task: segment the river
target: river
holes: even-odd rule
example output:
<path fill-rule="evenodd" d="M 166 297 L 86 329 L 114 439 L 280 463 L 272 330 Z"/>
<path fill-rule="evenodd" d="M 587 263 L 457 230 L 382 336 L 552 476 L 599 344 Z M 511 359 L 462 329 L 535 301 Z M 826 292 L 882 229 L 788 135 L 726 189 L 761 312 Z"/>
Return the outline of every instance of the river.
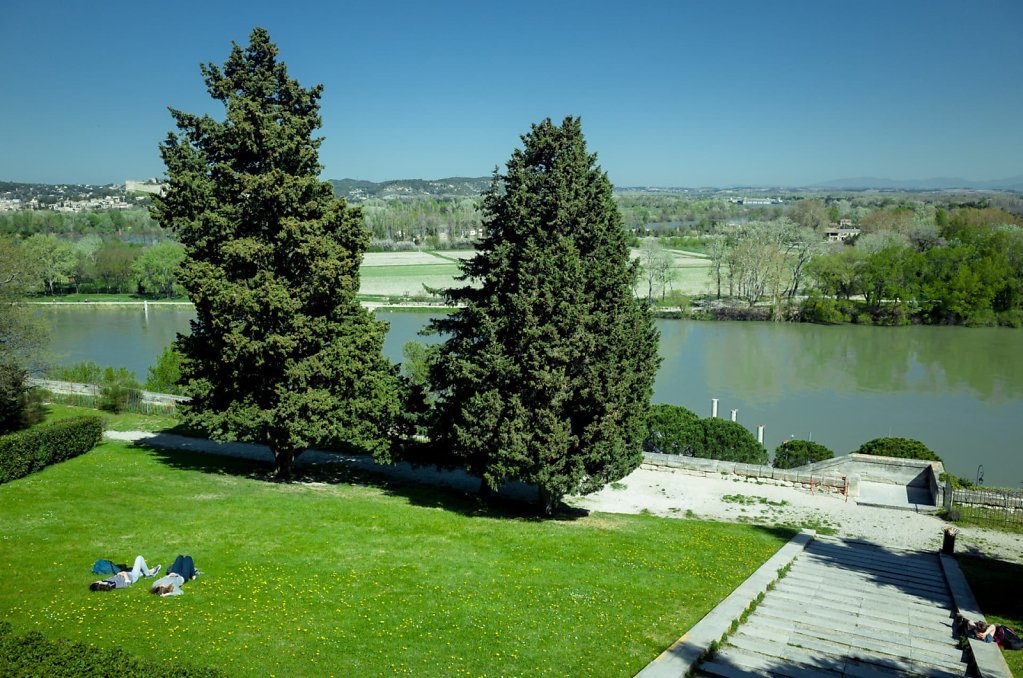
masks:
<path fill-rule="evenodd" d="M 770 451 L 789 437 L 810 438 L 843 455 L 874 437 L 899 436 L 919 439 L 941 456 L 952 473 L 974 480 L 982 472 L 984 484 L 1017 487 L 1023 482 L 1023 469 L 1018 440 L 1023 422 L 1023 331 L 1007 329 L 915 326 L 896 328 L 761 323 L 660 320 L 662 362 L 655 386 L 654 401 L 680 404 L 709 417 L 712 397 L 719 399 L 719 416 L 728 417 L 737 409 L 737 420 L 755 433 L 758 425 L 765 425 L 765 444 Z M 61 365 L 85 360 L 132 369 L 143 382 L 150 364 L 178 332 L 187 332 L 192 310 L 186 306 L 117 307 L 79 305 L 43 308 L 38 312 L 50 324 L 52 360 Z M 416 337 L 428 316 L 416 313 L 382 313 L 391 326 L 384 349 L 390 359 L 400 361 L 402 344 Z"/>

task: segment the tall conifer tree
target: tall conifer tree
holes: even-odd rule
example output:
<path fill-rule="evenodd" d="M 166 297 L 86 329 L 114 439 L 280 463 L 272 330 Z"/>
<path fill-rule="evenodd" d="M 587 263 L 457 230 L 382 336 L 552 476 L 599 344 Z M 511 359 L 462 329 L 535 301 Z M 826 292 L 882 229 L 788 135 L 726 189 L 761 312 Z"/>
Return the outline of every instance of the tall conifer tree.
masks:
<path fill-rule="evenodd" d="M 441 398 L 434 437 L 438 445 L 451 452 L 484 481 L 480 491 L 494 490 L 510 478 L 537 485 L 540 504 L 549 513 L 564 494 L 592 491 L 633 471 L 640 463 L 645 418 L 657 365 L 657 336 L 648 307 L 633 296 L 638 263 L 630 260 L 626 237 L 608 179 L 586 148 L 579 118 L 566 118 L 559 127 L 547 118 L 522 137 L 523 148 L 514 151 L 503 175 L 496 172 L 491 187 L 482 195 L 486 236 L 474 258 L 462 264 L 463 280 L 473 284 L 447 291 L 448 300 L 464 307 L 432 325 L 448 337 L 431 369 L 432 384 Z"/>
<path fill-rule="evenodd" d="M 386 324 L 375 320 L 357 301 L 359 267 L 369 239 L 359 210 L 334 197 L 330 184 L 319 179 L 318 148 L 322 139 L 311 136 L 321 123 L 318 111 L 322 86 L 305 89 L 290 77 L 266 31 L 256 27 L 246 48 L 235 44 L 222 68 L 210 63 L 200 68 L 210 95 L 226 107 L 224 121 L 171 109 L 180 133 L 171 133 L 161 145 L 169 186 L 153 211 L 162 225 L 175 230 L 187 253 L 179 277 L 197 311 L 190 335 L 178 338 L 184 391 L 191 397 L 185 421 L 205 428 L 217 439 L 267 443 L 273 452 L 278 476 L 289 477 L 293 459 L 307 447 L 327 441 L 349 443 L 384 457 L 389 452 L 387 433 L 397 412 L 397 373 L 381 353 Z"/>

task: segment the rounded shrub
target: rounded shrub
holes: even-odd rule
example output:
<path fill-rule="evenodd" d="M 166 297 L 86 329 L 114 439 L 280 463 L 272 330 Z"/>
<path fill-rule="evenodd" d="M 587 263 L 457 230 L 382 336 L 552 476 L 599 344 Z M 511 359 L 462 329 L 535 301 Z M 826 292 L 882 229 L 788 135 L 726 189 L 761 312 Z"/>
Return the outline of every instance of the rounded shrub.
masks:
<path fill-rule="evenodd" d="M 790 439 L 778 446 L 775 451 L 773 466 L 780 469 L 790 469 L 808 464 L 833 458 L 834 454 L 830 449 L 820 444 L 811 441 L 796 439 Z"/>
<path fill-rule="evenodd" d="M 700 427 L 702 431 L 702 438 L 699 449 L 694 449 L 693 456 L 712 459 L 764 465 L 768 464 L 768 454 L 766 448 L 758 442 L 751 432 L 737 422 L 713 417 L 700 420 Z"/>
<path fill-rule="evenodd" d="M 650 407 L 646 421 L 647 429 L 643 444 L 644 451 L 658 453 L 693 456 L 693 439 L 702 434 L 693 427 L 699 428 L 699 417 L 690 410 L 684 407 L 670 404 L 657 404 Z"/>
<path fill-rule="evenodd" d="M 136 379 L 134 374 L 125 368 L 117 368 L 107 367 L 103 372 L 99 382 L 100 388 L 99 408 L 105 410 L 117 413 L 125 412 L 131 405 L 139 400 L 141 388 Z"/>
<path fill-rule="evenodd" d="M 877 456 L 914 459 L 930 461 L 942 461 L 937 455 L 922 443 L 914 439 L 894 437 L 885 437 L 871 440 L 863 444 L 855 453 Z"/>

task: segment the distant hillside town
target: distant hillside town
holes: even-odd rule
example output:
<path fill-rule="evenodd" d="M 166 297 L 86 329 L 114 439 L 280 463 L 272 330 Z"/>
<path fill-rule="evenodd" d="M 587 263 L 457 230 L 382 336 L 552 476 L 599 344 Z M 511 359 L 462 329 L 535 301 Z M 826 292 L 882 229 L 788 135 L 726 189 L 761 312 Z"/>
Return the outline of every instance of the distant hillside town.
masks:
<path fill-rule="evenodd" d="M 0 211 L 39 210 L 73 213 L 94 211 L 130 209 L 144 206 L 148 201 L 148 194 L 161 194 L 164 185 L 153 179 L 143 180 L 128 180 L 123 184 L 94 185 L 90 184 L 48 184 L 0 182 Z"/>

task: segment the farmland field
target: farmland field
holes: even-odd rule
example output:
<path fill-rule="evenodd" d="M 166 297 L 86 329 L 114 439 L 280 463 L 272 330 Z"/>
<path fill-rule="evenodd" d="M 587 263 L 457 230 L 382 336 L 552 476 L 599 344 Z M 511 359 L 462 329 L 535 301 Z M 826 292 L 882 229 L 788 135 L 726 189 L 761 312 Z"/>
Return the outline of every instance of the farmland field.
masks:
<path fill-rule="evenodd" d="M 455 279 L 459 272 L 457 261 L 474 255 L 469 251 L 446 252 L 415 252 L 375 252 L 367 253 L 360 271 L 361 279 L 360 294 L 366 297 L 379 296 L 384 297 L 415 296 L 425 294 L 424 285 L 434 288 L 444 288 L 459 284 Z M 680 251 L 670 251 L 673 257 L 675 277 L 671 287 L 688 295 L 704 294 L 711 291 L 710 266 L 709 260 L 698 254 Z M 632 257 L 639 257 L 639 250 L 632 250 Z"/>

